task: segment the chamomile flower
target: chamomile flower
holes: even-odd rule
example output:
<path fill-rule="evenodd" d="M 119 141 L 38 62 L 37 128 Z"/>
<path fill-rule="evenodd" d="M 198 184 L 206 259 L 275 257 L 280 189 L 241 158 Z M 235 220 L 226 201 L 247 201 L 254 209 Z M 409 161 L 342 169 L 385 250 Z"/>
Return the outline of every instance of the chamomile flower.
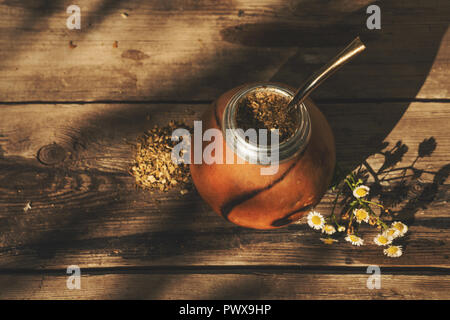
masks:
<path fill-rule="evenodd" d="M 321 241 L 326 244 L 330 245 L 334 243 L 334 242 L 338 242 L 338 240 L 331 238 L 320 238 Z"/>
<path fill-rule="evenodd" d="M 400 233 L 401 232 L 397 229 L 392 227 L 383 232 L 383 235 L 389 239 L 393 240 L 394 239 L 398 237 L 399 237 Z"/>
<path fill-rule="evenodd" d="M 337 230 L 339 232 L 345 232 L 346 228 L 343 226 L 339 226 Z"/>
<path fill-rule="evenodd" d="M 352 243 L 353 245 L 360 246 L 364 243 L 363 239 L 355 235 L 351 234 L 350 235 L 346 235 L 348 236 L 344 239 L 347 241 Z"/>
<path fill-rule="evenodd" d="M 335 233 L 336 231 L 335 227 L 329 224 L 325 224 L 322 229 L 322 232 L 330 235 Z"/>
<path fill-rule="evenodd" d="M 391 228 L 395 229 L 399 231 L 398 237 L 402 237 L 408 230 L 408 227 L 404 224 L 402 222 L 396 221 L 391 224 Z"/>
<path fill-rule="evenodd" d="M 396 246 L 392 245 L 394 246 L 389 246 L 388 248 L 383 250 L 384 254 L 388 256 L 389 257 L 400 257 L 402 254 L 402 246 Z"/>
<path fill-rule="evenodd" d="M 366 197 L 364 196 L 368 195 L 370 188 L 364 185 L 361 185 L 357 187 L 353 190 L 353 193 L 354 197 L 359 198 Z"/>
<path fill-rule="evenodd" d="M 388 245 L 392 243 L 392 239 L 383 234 L 378 234 L 374 239 L 374 241 L 377 245 L 382 246 Z"/>
<path fill-rule="evenodd" d="M 307 219 L 308 223 L 311 228 L 318 230 L 322 229 L 325 223 L 325 221 L 322 215 L 319 213 L 315 211 L 312 211 L 308 214 Z"/>
<path fill-rule="evenodd" d="M 369 214 L 365 209 L 361 208 L 358 208 L 353 210 L 353 213 L 358 223 L 365 222 L 367 223 L 369 220 Z"/>

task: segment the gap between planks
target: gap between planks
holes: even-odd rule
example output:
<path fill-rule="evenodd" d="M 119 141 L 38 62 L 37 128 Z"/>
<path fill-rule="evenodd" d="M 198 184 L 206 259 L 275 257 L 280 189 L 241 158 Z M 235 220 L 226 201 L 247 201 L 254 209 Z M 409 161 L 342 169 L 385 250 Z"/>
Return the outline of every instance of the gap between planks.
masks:
<path fill-rule="evenodd" d="M 205 266 L 137 266 L 81 268 L 82 274 L 91 275 L 126 274 L 288 274 L 304 274 L 308 275 L 321 274 L 365 274 L 368 267 L 354 266 L 325 266 L 321 265 L 313 266 L 281 266 L 259 265 L 247 266 L 243 265 L 227 266 L 219 266 L 207 265 Z M 410 267 L 406 266 L 392 266 L 386 267 L 380 266 L 382 274 L 397 275 L 410 275 L 437 276 L 446 275 L 450 276 L 450 267 L 444 266 L 440 267 L 420 266 L 414 266 Z M 34 269 L 16 268 L 12 269 L 4 268 L 0 268 L 0 275 L 11 275 L 15 274 L 26 275 L 33 275 L 37 274 L 44 275 L 55 275 L 66 274 L 66 269 Z"/>
<path fill-rule="evenodd" d="M 10 106 L 17 105 L 53 105 L 51 104 L 60 105 L 71 105 L 75 104 L 80 105 L 89 104 L 168 104 L 211 104 L 214 100 L 96 100 L 88 101 L 90 100 L 78 101 L 77 100 L 71 101 L 54 101 L 37 100 L 33 101 L 0 101 L 0 105 Z M 416 98 L 412 99 L 408 98 L 364 98 L 338 99 L 335 98 L 331 99 L 313 99 L 318 104 L 331 104 L 348 103 L 352 104 L 365 103 L 412 103 L 416 102 L 425 103 L 450 103 L 450 99 L 442 98 Z"/>

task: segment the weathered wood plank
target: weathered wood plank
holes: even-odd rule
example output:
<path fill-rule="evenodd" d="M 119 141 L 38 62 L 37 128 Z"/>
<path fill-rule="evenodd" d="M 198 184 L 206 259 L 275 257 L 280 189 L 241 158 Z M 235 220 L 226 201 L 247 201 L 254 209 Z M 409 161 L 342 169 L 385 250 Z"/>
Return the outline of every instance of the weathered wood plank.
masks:
<path fill-rule="evenodd" d="M 162 299 L 345 299 L 450 299 L 450 277 L 443 275 L 438 276 L 422 275 L 394 275 L 381 273 L 381 289 L 367 289 L 367 282 L 369 275 L 364 273 L 358 274 L 242 274 L 126 274 L 84 275 L 82 269 L 81 290 L 70 290 L 66 288 L 67 275 L 0 275 L 0 299 Z M 176 314 L 177 310 L 168 310 L 167 314 Z"/>
<path fill-rule="evenodd" d="M 318 98 L 449 98 L 449 78 L 450 34 L 446 33 L 450 8 L 448 1 L 389 1 L 382 4 L 382 29 L 378 31 L 367 30 L 365 22 L 367 15 L 364 10 L 372 1 L 362 0 L 352 2 L 338 1 L 330 5 L 317 4 L 313 1 L 260 1 L 256 4 L 252 1 L 93 1 L 84 0 L 77 3 L 82 8 L 82 29 L 70 31 L 66 27 L 66 9 L 70 1 L 10 1 L 1 1 L 0 42 L 0 101 L 172 100 L 213 99 L 225 90 L 247 81 L 274 80 L 297 86 L 307 76 L 330 58 L 356 35 L 360 34 L 367 44 L 368 50 L 326 83 L 313 95 Z M 121 17 L 122 12 L 130 13 L 127 19 Z M 118 40 L 118 48 L 112 46 Z"/>
<path fill-rule="evenodd" d="M 380 248 L 370 243 L 374 233 L 366 233 L 365 238 L 368 245 L 364 248 L 355 248 L 341 240 L 340 245 L 326 246 L 319 241 L 320 235 L 312 231 L 303 222 L 275 231 L 256 231 L 244 229 L 225 222 L 209 209 L 195 192 L 182 196 L 176 191 L 165 194 L 153 194 L 135 189 L 133 179 L 126 173 L 132 158 L 132 147 L 127 143 L 156 123 L 163 123 L 171 119 L 195 120 L 208 105 L 145 105 L 141 104 L 31 105 L 4 106 L 0 111 L 0 267 L 5 268 L 63 268 L 74 263 L 83 267 L 115 266 L 194 265 L 357 265 L 448 266 L 449 253 L 448 184 L 448 133 L 449 109 L 446 103 L 412 103 L 406 111 L 404 104 L 379 104 L 329 104 L 321 106 L 331 122 L 336 135 L 340 163 L 353 168 L 373 153 L 367 160 L 376 171 L 382 166 L 386 157 L 381 154 L 401 140 L 410 149 L 400 156 L 395 168 L 411 164 L 417 157 L 417 149 L 422 141 L 431 137 L 435 139 L 436 147 L 431 156 L 418 159 L 414 167 L 427 171 L 411 187 L 406 198 L 394 210 L 396 215 L 410 226 L 410 233 L 404 242 L 406 254 L 398 259 L 389 259 L 383 256 Z M 35 160 L 39 148 L 54 142 L 63 147 L 68 155 L 64 161 L 47 167 Z M 333 197 L 329 193 L 317 208 L 327 215 Z M 23 208 L 29 201 L 32 209 L 25 212 Z M 380 143 L 384 140 L 389 143 L 388 149 Z"/>
<path fill-rule="evenodd" d="M 35 104 L 25 105 L 3 106 L 0 110 L 0 157 L 34 160 L 42 147 L 56 143 L 67 151 L 66 159 L 57 166 L 78 170 L 91 169 L 107 172 L 126 173 L 132 160 L 130 152 L 137 137 L 156 124 L 165 124 L 170 120 L 182 120 L 191 125 L 194 120 L 198 120 L 209 105 L 205 104 L 84 104 L 58 105 Z M 382 103 L 318 104 L 334 130 L 339 163 L 345 167 L 354 167 L 366 159 L 376 168 L 382 165 L 385 157 L 379 152 L 392 149 L 399 140 L 404 144 L 402 156 L 398 160 L 397 166 L 410 165 L 417 156 L 418 147 L 425 139 L 434 138 L 436 145 L 431 157 L 423 157 L 417 164 L 419 169 L 439 169 L 447 164 L 450 147 L 447 130 L 450 113 L 447 103 L 406 103 Z"/>

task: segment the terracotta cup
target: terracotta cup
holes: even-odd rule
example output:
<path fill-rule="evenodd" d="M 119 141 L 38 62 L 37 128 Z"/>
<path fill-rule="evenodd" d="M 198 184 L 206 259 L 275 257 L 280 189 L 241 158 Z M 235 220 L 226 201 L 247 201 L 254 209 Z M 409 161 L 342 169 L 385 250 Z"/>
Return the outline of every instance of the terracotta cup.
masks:
<path fill-rule="evenodd" d="M 280 143 L 280 155 L 277 172 L 269 175 L 262 175 L 260 170 L 268 165 L 242 160 L 237 149 L 232 147 L 226 141 L 225 127 L 229 127 L 230 112 L 236 105 L 238 98 L 256 90 L 272 90 L 291 97 L 295 94 L 295 89 L 281 83 L 261 83 L 246 84 L 230 90 L 219 97 L 205 113 L 202 118 L 202 128 L 203 132 L 211 128 L 219 129 L 222 133 L 223 157 L 222 163 L 208 164 L 204 162 L 200 164 L 191 164 L 190 169 L 193 181 L 200 195 L 212 208 L 216 212 L 227 220 L 240 226 L 258 229 L 270 229 L 282 227 L 298 220 L 318 203 L 330 185 L 335 165 L 335 145 L 333 133 L 326 119 L 310 98 L 302 106 L 301 122 L 303 126 L 303 131 L 300 135 L 294 136 L 287 154 L 283 148 L 285 143 Z M 236 163 L 226 164 L 226 154 L 235 156 L 236 160 L 238 156 L 243 164 Z M 211 141 L 202 141 L 202 148 L 206 147 Z M 191 139 L 192 149 L 193 153 L 195 148 L 195 139 Z"/>

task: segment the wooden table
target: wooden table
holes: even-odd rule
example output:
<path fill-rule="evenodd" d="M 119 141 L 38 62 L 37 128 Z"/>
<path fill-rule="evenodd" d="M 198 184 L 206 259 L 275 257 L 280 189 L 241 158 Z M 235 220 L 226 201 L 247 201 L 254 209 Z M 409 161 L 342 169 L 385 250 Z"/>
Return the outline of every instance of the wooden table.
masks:
<path fill-rule="evenodd" d="M 260 0 L 78 1 L 81 11 L 81 30 L 69 30 L 66 25 L 68 1 L 0 0 L 0 244 L 0 298 L 91 299 L 109 298 L 177 299 L 446 299 L 450 298 L 449 229 L 450 76 L 449 0 L 422 1 L 418 0 L 377 2 L 381 9 L 382 30 L 367 30 L 366 25 L 368 0 L 304 1 Z M 375 230 L 364 231 L 367 246 L 356 247 L 342 240 L 328 247 L 318 239 L 322 236 L 308 227 L 304 221 L 273 231 L 249 230 L 230 224 L 214 213 L 194 191 L 183 196 L 178 191 L 153 194 L 137 189 L 128 171 L 134 156 L 130 144 L 147 129 L 174 119 L 189 121 L 199 118 L 208 105 L 225 90 L 249 81 L 271 80 L 298 86 L 306 76 L 325 62 L 359 34 L 369 49 L 319 88 L 312 96 L 331 123 L 335 134 L 339 165 L 352 171 L 363 163 L 375 171 L 386 171 L 385 186 L 392 188 L 393 215 L 411 228 L 403 243 L 406 252 L 398 259 L 387 258 L 372 241 Z M 68 290 L 66 268 L 72 264 L 81 267 L 81 290 Z M 381 289 L 367 289 L 368 265 L 381 266 Z M 333 194 L 330 190 L 316 209 L 327 215 L 330 211 Z M 400 168 L 411 165 L 403 185 L 399 181 Z"/>

